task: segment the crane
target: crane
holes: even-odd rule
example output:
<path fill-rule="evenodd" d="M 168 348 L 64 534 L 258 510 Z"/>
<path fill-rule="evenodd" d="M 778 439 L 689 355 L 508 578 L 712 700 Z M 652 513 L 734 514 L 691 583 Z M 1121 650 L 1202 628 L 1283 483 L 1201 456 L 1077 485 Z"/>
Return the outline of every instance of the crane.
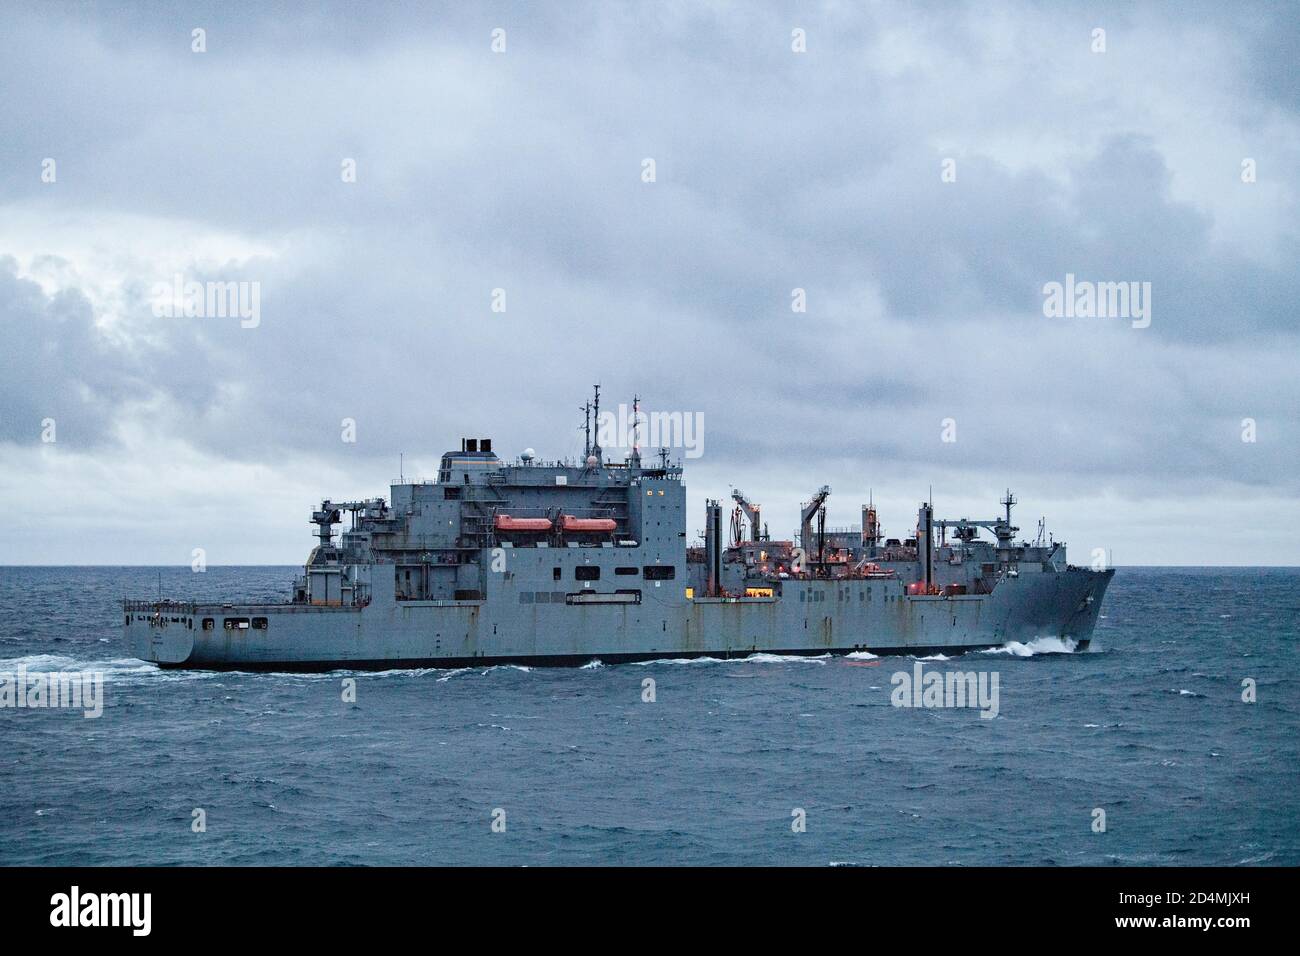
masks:
<path fill-rule="evenodd" d="M 731 496 L 736 502 L 738 507 L 750 524 L 751 532 L 751 540 L 756 542 L 762 540 L 760 516 L 761 506 L 750 502 L 739 489 L 733 489 Z"/>
<path fill-rule="evenodd" d="M 811 522 L 814 515 L 823 507 L 825 500 L 829 497 L 831 490 L 829 486 L 822 486 L 816 493 L 811 500 L 801 506 L 801 521 L 800 525 L 801 533 L 800 543 L 806 552 L 810 551 L 812 539 Z"/>

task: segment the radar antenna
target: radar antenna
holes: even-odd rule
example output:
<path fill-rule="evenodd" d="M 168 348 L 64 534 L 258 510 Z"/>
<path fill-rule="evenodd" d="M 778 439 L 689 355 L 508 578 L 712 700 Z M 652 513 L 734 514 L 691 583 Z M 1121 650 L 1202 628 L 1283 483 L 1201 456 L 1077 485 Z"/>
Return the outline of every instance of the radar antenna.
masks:
<path fill-rule="evenodd" d="M 584 431 L 584 465 L 586 458 L 590 456 L 591 452 L 591 414 L 592 406 L 589 401 L 580 406 L 580 410 L 584 410 L 584 425 L 582 430 Z"/>
<path fill-rule="evenodd" d="M 634 394 L 632 410 L 632 455 L 630 460 L 635 467 L 639 467 L 641 458 L 639 448 L 639 428 L 640 424 L 639 411 L 639 396 Z"/>

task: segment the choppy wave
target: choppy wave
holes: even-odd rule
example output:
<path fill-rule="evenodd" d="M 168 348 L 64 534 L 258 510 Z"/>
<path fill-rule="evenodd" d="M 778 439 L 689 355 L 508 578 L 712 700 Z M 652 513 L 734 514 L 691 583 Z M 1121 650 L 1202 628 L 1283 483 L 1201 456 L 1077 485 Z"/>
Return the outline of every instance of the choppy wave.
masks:
<path fill-rule="evenodd" d="M 1047 636 L 1033 639 L 1026 643 L 1015 641 L 1008 642 L 1001 647 L 985 649 L 980 653 L 997 654 L 1008 654 L 1019 657 L 1030 657 L 1042 654 L 1070 654 L 1075 652 L 1078 642 L 1073 639 Z"/>
<path fill-rule="evenodd" d="M 0 713 L 15 764 L 41 770 L 4 777 L 4 811 L 24 826 L 0 827 L 0 856 L 9 863 L 401 865 L 644 865 L 1113 864 L 1294 865 L 1300 858 L 1300 790 L 1288 786 L 1288 771 L 1300 762 L 1296 711 L 1288 702 L 1263 721 L 1257 708 L 1231 705 L 1238 691 L 1223 682 L 1246 662 L 1286 661 L 1295 644 L 1300 571 L 1123 571 L 1107 593 L 1102 658 L 1028 634 L 985 659 L 951 656 L 954 670 L 1001 669 L 1002 721 L 983 721 L 972 711 L 891 708 L 890 673 L 913 668 L 915 657 L 866 651 L 820 658 L 766 653 L 694 658 L 664 648 L 647 673 L 611 665 L 589 669 L 472 666 L 260 673 L 163 669 L 128 657 L 112 602 L 119 593 L 156 588 L 157 570 L 0 569 L 0 670 L 106 671 L 105 719 L 87 720 L 77 711 Z M 1098 841 L 1057 811 L 1061 786 L 1103 795 L 1126 816 L 1122 843 Z M 194 841 L 185 812 L 200 798 L 219 802 L 235 840 Z M 770 825 L 749 826 L 755 781 L 814 781 L 791 795 L 760 794 Z M 294 569 L 217 571 L 233 594 L 259 590 L 261 579 L 288 578 Z M 1270 815 L 1241 823 L 1241 780 L 1250 778 L 1272 798 Z M 512 812 L 509 844 L 487 837 L 485 807 L 525 805 L 543 812 Z M 796 804 L 810 809 L 812 840 L 790 839 L 786 813 Z M 660 678 L 660 706 L 642 706 L 637 683 L 650 672 Z M 1213 620 L 1225 610 L 1235 614 L 1233 642 L 1213 640 Z M 1209 710 L 1213 734 L 1187 734 L 1188 718 Z M 409 821 L 419 818 L 438 839 L 411 841 Z M 355 676 L 358 702 L 340 700 L 338 681 Z M 220 584 L 184 567 L 173 572 L 177 581 Z M 1019 793 L 1022 812 L 1004 813 L 1006 792 Z"/>
<path fill-rule="evenodd" d="M 823 665 L 832 657 L 829 653 L 817 656 L 795 655 L 784 655 L 759 652 L 738 660 L 750 663 L 811 663 Z"/>
<path fill-rule="evenodd" d="M 708 657 L 698 657 L 694 658 L 659 658 L 650 660 L 631 662 L 634 666 L 643 666 L 667 664 L 680 665 L 690 665 L 714 663 L 714 664 L 727 662 L 720 658 Z"/>
<path fill-rule="evenodd" d="M 356 673 L 360 676 L 408 675 L 415 676 L 423 676 L 429 674 L 437 674 L 436 682 L 446 682 L 460 676 L 475 674 L 481 677 L 486 677 L 497 671 L 516 671 L 524 673 L 530 673 L 535 669 L 526 665 L 502 664 L 480 667 L 430 668 L 376 672 L 361 671 Z"/>
<path fill-rule="evenodd" d="M 0 659 L 0 672 L 15 672 L 21 669 L 31 673 L 68 672 L 94 672 L 104 674 L 106 678 L 128 675 L 161 674 L 167 673 L 155 665 L 133 658 L 124 658 L 100 660 L 80 660 L 69 656 L 49 654 L 38 654 L 14 658 Z"/>
<path fill-rule="evenodd" d="M 470 672 L 472 668 L 455 668 L 447 671 L 444 675 L 437 678 L 437 682 L 446 682 L 462 674 Z"/>
<path fill-rule="evenodd" d="M 658 658 L 653 660 L 632 662 L 635 666 L 659 665 L 663 664 L 684 665 L 755 663 L 810 663 L 823 665 L 833 656 L 829 653 L 815 656 L 774 654 L 765 652 L 759 652 L 743 657 L 737 657 L 724 659 L 710 656 L 687 658 Z"/>

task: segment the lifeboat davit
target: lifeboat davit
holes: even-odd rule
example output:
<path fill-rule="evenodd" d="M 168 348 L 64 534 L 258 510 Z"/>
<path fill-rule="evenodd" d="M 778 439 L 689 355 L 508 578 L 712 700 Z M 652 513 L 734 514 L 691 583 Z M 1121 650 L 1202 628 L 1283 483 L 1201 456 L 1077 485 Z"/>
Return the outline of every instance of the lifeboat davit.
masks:
<path fill-rule="evenodd" d="M 560 520 L 561 530 L 565 532 L 608 533 L 613 532 L 616 528 L 616 523 L 614 519 L 606 518 L 580 518 L 570 515 L 563 515 Z"/>
<path fill-rule="evenodd" d="M 533 533 L 548 532 L 552 529 L 552 521 L 547 518 L 521 518 L 503 514 L 497 514 L 494 519 L 494 527 L 496 531 L 515 532 L 529 532 Z"/>

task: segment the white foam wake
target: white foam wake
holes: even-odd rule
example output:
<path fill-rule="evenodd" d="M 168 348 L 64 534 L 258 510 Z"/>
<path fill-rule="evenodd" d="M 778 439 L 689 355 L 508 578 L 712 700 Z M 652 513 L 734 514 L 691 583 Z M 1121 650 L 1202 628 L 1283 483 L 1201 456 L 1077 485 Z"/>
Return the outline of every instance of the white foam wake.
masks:
<path fill-rule="evenodd" d="M 1042 654 L 1065 654 L 1074 653 L 1077 646 L 1077 641 L 1068 638 L 1064 639 L 1052 636 L 1046 636 L 1033 639 L 1026 643 L 1011 641 L 998 648 L 985 649 L 982 653 L 997 654 L 1008 654 L 1019 657 L 1030 657 Z"/>
<path fill-rule="evenodd" d="M 159 670 L 158 666 L 133 658 L 86 661 L 63 655 L 37 654 L 16 658 L 0 659 L 0 671 L 13 672 L 23 668 L 29 673 L 41 673 L 78 671 L 83 672 L 100 672 L 107 676 L 114 675 L 151 673 Z"/>
<path fill-rule="evenodd" d="M 814 663 L 823 666 L 832 655 L 828 653 L 816 656 L 794 655 L 783 655 L 760 652 L 739 660 L 750 663 Z"/>
<path fill-rule="evenodd" d="M 757 652 L 744 657 L 736 657 L 725 659 L 709 656 L 690 658 L 660 658 L 644 661 L 631 662 L 637 666 L 668 664 L 690 665 L 705 664 L 768 663 L 809 663 L 824 665 L 832 656 L 828 653 L 815 656 L 774 654 L 765 652 Z"/>

